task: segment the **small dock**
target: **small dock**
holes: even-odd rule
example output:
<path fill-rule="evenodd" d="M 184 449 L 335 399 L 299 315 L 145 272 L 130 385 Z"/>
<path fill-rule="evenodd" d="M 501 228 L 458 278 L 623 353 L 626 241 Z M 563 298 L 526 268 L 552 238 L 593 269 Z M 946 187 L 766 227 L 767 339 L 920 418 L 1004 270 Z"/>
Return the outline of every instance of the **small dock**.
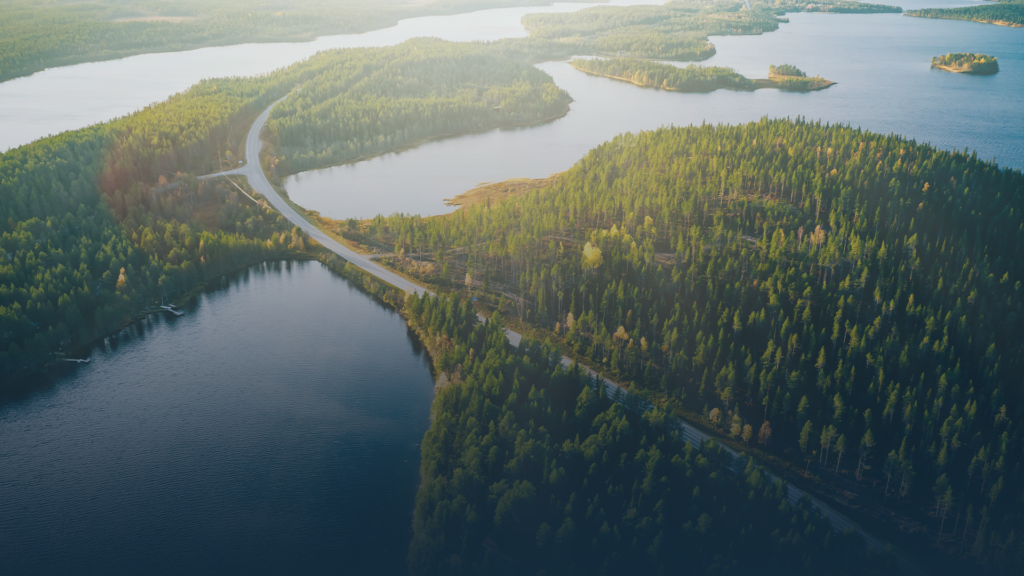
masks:
<path fill-rule="evenodd" d="M 175 316 L 181 316 L 185 313 L 173 305 L 164 305 L 159 307 L 169 312 Z"/>

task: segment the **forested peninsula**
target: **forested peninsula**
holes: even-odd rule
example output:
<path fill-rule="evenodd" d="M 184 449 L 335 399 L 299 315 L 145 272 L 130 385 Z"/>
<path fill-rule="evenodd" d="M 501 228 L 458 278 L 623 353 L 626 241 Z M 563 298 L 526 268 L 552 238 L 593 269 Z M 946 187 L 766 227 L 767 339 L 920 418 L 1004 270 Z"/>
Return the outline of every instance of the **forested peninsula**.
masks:
<path fill-rule="evenodd" d="M 322 66 L 323 72 L 303 84 L 302 90 L 275 107 L 268 124 L 268 139 L 274 146 L 272 162 L 277 176 L 345 162 L 412 146 L 428 139 L 502 127 L 530 125 L 562 116 L 569 111 L 570 95 L 556 87 L 549 76 L 529 64 L 529 55 L 511 43 L 483 44 L 456 44 L 419 38 L 392 48 L 352 49 L 310 58 L 309 64 Z"/>
<path fill-rule="evenodd" d="M 818 76 L 809 78 L 796 68 L 791 67 L 795 72 L 788 75 L 775 72 L 773 66 L 768 79 L 749 79 L 726 67 L 707 67 L 692 64 L 684 68 L 662 63 L 636 59 L 620 58 L 599 59 L 593 58 L 575 58 L 570 62 L 573 67 L 586 73 L 629 82 L 642 87 L 684 92 L 709 92 L 720 89 L 741 90 L 754 90 L 764 88 L 772 88 L 790 91 L 811 91 L 827 88 L 835 83 Z"/>
<path fill-rule="evenodd" d="M 1011 27 L 1024 27 L 1024 3 L 1005 3 L 945 9 L 923 9 L 907 11 L 905 15 L 913 17 L 947 19 L 965 20 Z"/>
<path fill-rule="evenodd" d="M 755 89 L 755 83 L 729 68 L 719 67 L 707 67 L 692 64 L 684 68 L 644 60 L 620 58 L 609 59 L 578 58 L 571 60 L 571 65 L 578 70 L 591 74 L 629 82 L 638 86 L 685 92 L 710 92 L 718 89 L 751 90 Z"/>
<path fill-rule="evenodd" d="M 416 501 L 413 538 L 409 554 L 410 574 L 561 574 L 594 573 L 655 574 L 683 566 L 693 572 L 746 572 L 836 574 L 886 574 L 896 569 L 891 555 L 873 555 L 854 531 L 838 535 L 807 499 L 788 503 L 786 484 L 772 479 L 748 457 L 736 460 L 712 442 L 698 450 L 683 441 L 661 408 L 637 416 L 604 395 L 604 389 L 577 367 L 562 368 L 558 349 L 525 338 L 516 350 L 508 346 L 500 312 L 478 325 L 472 303 L 458 297 L 409 297 L 403 310 L 411 325 L 425 338 L 444 377 L 433 406 L 433 422 L 422 443 L 421 484 Z"/>
<path fill-rule="evenodd" d="M 967 53 L 951 53 L 944 56 L 932 57 L 932 67 L 952 72 L 980 75 L 991 75 L 999 72 L 999 66 L 996 58 L 988 55 Z"/>
<path fill-rule="evenodd" d="M 965 154 L 941 151 L 902 138 L 803 121 L 766 120 L 755 124 L 667 129 L 619 137 L 593 151 L 548 188 L 487 206 L 478 204 L 444 218 L 377 217 L 366 232 L 432 265 L 424 280 L 439 286 L 459 284 L 492 306 L 503 293 L 504 311 L 520 329 L 551 342 L 660 406 L 719 430 L 724 437 L 793 466 L 826 492 L 841 485 L 864 494 L 849 509 L 867 521 L 896 514 L 920 536 L 915 545 L 943 550 L 943 562 L 976 563 L 1000 574 L 1021 569 L 1021 458 L 1024 399 L 1013 377 L 1022 371 L 1022 270 L 1019 264 L 1023 176 Z M 766 430 L 763 441 L 745 432 Z"/>
<path fill-rule="evenodd" d="M 250 122 L 272 102 L 291 93 L 280 105 L 290 115 L 270 125 L 275 155 L 264 159 L 270 171 L 376 154 L 410 145 L 415 139 L 539 121 L 565 112 L 570 98 L 529 63 L 529 50 L 510 43 L 458 44 L 422 39 L 391 48 L 330 51 L 261 78 L 207 80 L 166 101 L 119 120 L 41 140 L 0 155 L 0 349 L 0 373 L 5 383 L 44 369 L 58 355 L 117 329 L 157 302 L 180 297 L 212 277 L 269 258 L 318 256 L 301 233 L 279 215 L 253 203 L 230 184 L 198 181 L 194 177 L 234 166 Z M 317 132 L 319 114 L 335 119 L 328 129 Z M 293 118 L 306 122 L 304 146 Z M 361 98 L 349 103 L 338 95 Z M 296 109 L 309 106 L 309 116 Z M 330 156 L 333 147 L 343 156 Z"/>

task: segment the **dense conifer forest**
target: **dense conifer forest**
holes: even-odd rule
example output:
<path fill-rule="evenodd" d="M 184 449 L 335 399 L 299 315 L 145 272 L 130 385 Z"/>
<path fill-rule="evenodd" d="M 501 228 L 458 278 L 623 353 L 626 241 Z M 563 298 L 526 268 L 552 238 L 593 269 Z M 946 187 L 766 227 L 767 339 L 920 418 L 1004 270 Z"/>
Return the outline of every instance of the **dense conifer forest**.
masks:
<path fill-rule="evenodd" d="M 622 58 L 604 59 L 576 58 L 570 63 L 574 68 L 589 73 L 629 81 L 639 86 L 686 92 L 708 92 L 720 89 L 751 90 L 755 88 L 755 83 L 729 68 L 691 65 L 684 68 L 643 60 Z"/>
<path fill-rule="evenodd" d="M 404 313 L 428 342 L 444 375 L 433 409 L 434 420 L 422 444 L 421 485 L 417 498 L 410 558 L 411 574 L 569 574 L 586 573 L 655 574 L 684 567 L 696 573 L 746 571 L 819 574 L 881 574 L 893 571 L 892 557 L 869 554 L 856 533 L 836 534 L 805 498 L 794 505 L 786 501 L 786 486 L 744 457 L 737 461 L 711 442 L 699 450 L 683 442 L 659 409 L 637 416 L 601 394 L 601 388 L 575 366 L 567 370 L 559 365 L 560 353 L 554 348 L 527 339 L 515 350 L 509 346 L 498 313 L 485 325 L 477 324 L 472 304 L 457 297 L 409 297 Z"/>
<path fill-rule="evenodd" d="M 675 128 L 619 137 L 591 152 L 549 188 L 495 205 L 478 205 L 442 218 L 391 217 L 372 220 L 367 231 L 414 257 L 438 260 L 436 283 L 464 284 L 476 294 L 505 293 L 508 313 L 554 339 L 568 351 L 661 404 L 692 414 L 739 441 L 753 443 L 745 428 L 771 430 L 765 448 L 828 482 L 871 494 L 882 506 L 917 520 L 943 550 L 1006 574 L 1022 566 L 1021 510 L 1024 487 L 1021 457 L 1024 405 L 1016 377 L 1021 371 L 1022 273 L 1020 265 L 1024 176 L 964 153 L 942 151 L 901 138 L 805 121 L 766 120 L 748 125 Z"/>
<path fill-rule="evenodd" d="M 131 142 L 127 131 L 138 126 L 140 133 L 154 117 L 145 112 L 125 122 L 86 129 L 39 141 L 0 155 L 0 297 L 0 372 L 5 383 L 45 367 L 54 352 L 64 351 L 108 333 L 152 303 L 179 296 L 208 278 L 252 262 L 293 253 L 303 243 L 302 235 L 277 214 L 260 208 L 224 183 L 217 185 L 166 172 L 175 182 L 167 184 L 164 175 L 154 180 L 128 180 L 121 170 L 124 159 L 158 156 L 159 147 L 149 147 L 150 140 Z M 160 123 L 160 133 L 168 136 L 172 126 Z"/>
<path fill-rule="evenodd" d="M 1010 3 L 992 4 L 945 9 L 936 9 L 932 8 L 908 11 L 906 15 L 916 17 L 966 20 L 1015 27 L 1024 27 L 1024 3 Z"/>
<path fill-rule="evenodd" d="M 818 90 L 835 84 L 819 76 L 809 78 L 801 71 L 791 66 L 780 68 L 789 71 L 797 71 L 798 75 L 781 74 L 774 66 L 770 67 L 769 78 L 752 80 L 740 75 L 730 68 L 701 66 L 691 64 L 684 68 L 662 63 L 645 60 L 626 58 L 597 59 L 589 58 L 574 58 L 571 63 L 572 67 L 587 73 L 627 81 L 643 87 L 685 92 L 708 92 L 720 89 L 743 90 L 755 90 L 761 88 L 772 88 L 794 91 Z"/>
<path fill-rule="evenodd" d="M 487 44 L 458 44 L 419 38 L 392 48 L 344 50 L 312 58 L 308 64 L 324 70 L 294 95 L 275 108 L 268 123 L 268 139 L 275 144 L 275 164 L 283 174 L 354 160 L 417 144 L 425 139 L 494 128 L 533 124 L 567 114 L 571 97 L 555 86 L 550 77 L 529 64 L 525 57 L 512 57 L 510 43 Z"/>

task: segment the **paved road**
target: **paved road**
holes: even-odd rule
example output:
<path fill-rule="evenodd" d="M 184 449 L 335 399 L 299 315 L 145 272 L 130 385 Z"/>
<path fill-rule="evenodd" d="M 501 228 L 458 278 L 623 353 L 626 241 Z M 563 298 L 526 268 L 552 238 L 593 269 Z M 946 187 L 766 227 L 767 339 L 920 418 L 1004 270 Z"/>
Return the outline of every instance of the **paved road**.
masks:
<path fill-rule="evenodd" d="M 258 154 L 263 144 L 259 136 L 269 116 L 271 110 L 278 100 L 257 118 L 248 133 L 246 145 L 246 164 L 239 168 L 202 177 L 203 179 L 231 175 L 245 176 L 253 189 L 262 195 L 289 221 L 300 228 L 312 238 L 325 247 L 359 268 L 388 283 L 408 293 L 429 293 L 426 289 L 396 274 L 374 262 L 367 256 L 361 255 L 338 242 L 320 230 L 297 213 L 280 195 L 268 181 L 260 166 Z"/>
<path fill-rule="evenodd" d="M 373 256 L 365 256 L 357 253 L 332 239 L 302 217 L 282 198 L 268 181 L 259 164 L 258 155 L 262 145 L 259 135 L 267 120 L 273 104 L 255 120 L 248 134 L 246 146 L 246 165 L 233 170 L 201 177 L 208 178 L 231 175 L 245 176 L 252 188 L 261 194 L 292 223 L 299 227 L 323 246 L 370 274 L 409 293 L 432 294 L 429 290 L 395 274 L 372 260 Z M 860 532 L 868 545 L 881 552 L 885 544 L 869 534 L 863 529 L 816 498 L 808 495 L 813 505 L 825 515 L 836 530 L 843 531 L 852 527 Z M 591 369 L 581 366 L 592 377 L 599 377 L 610 398 L 618 388 L 620 403 L 635 411 L 643 412 L 652 408 L 646 402 L 635 397 L 612 381 L 599 376 Z M 713 437 L 700 431 L 687 422 L 681 420 L 676 424 L 685 440 L 696 447 Z M 897 559 L 903 572 L 916 576 L 925 574 L 908 560 L 897 553 Z M 788 486 L 788 500 L 795 505 L 806 493 L 793 486 Z M 523 336 L 511 330 L 505 331 L 512 346 L 518 347 Z M 574 362 L 570 357 L 563 356 L 560 363 L 567 368 Z M 724 449 L 734 457 L 739 456 L 735 451 L 723 445 Z"/>

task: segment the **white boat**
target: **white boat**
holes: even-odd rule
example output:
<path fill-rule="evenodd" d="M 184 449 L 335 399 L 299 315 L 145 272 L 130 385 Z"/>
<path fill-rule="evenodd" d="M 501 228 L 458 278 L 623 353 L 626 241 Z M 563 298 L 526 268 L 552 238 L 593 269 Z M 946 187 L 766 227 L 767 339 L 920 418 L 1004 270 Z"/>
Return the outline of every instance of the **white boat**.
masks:
<path fill-rule="evenodd" d="M 171 305 L 163 305 L 159 307 L 171 313 L 176 316 L 180 316 L 184 314 L 184 312 L 180 310 L 173 304 Z"/>

